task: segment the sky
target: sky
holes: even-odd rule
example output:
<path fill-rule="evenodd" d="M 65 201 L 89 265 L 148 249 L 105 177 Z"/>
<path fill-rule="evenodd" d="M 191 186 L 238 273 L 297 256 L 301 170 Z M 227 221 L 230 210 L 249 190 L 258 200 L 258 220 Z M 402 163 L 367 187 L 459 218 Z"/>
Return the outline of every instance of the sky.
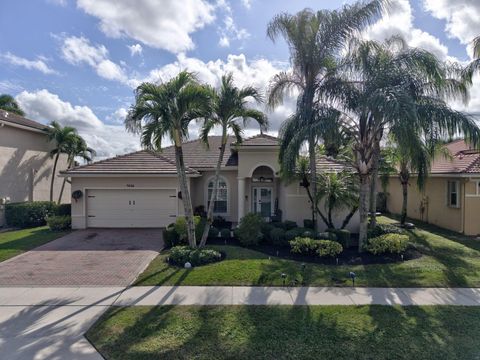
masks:
<path fill-rule="evenodd" d="M 64 125 L 74 126 L 101 158 L 127 153 L 140 148 L 139 138 L 124 131 L 123 120 L 134 99 L 134 89 L 143 81 L 166 81 L 182 70 L 194 71 L 200 80 L 216 86 L 223 73 L 232 72 L 237 86 L 253 85 L 264 91 L 275 73 L 289 68 L 289 55 L 287 45 L 281 40 L 274 43 L 266 36 L 267 23 L 276 15 L 283 12 L 294 13 L 305 8 L 316 10 L 324 8 L 335 9 L 349 2 L 333 0 L 116 0 L 3 0 L 0 15 L 0 93 L 8 93 L 14 96 L 29 118 L 44 123 L 55 120 Z M 463 62 L 471 61 L 471 40 L 480 33 L 480 0 L 392 0 L 390 13 L 363 33 L 364 37 L 381 41 L 393 35 L 402 35 L 411 46 L 422 47 L 436 54 L 441 60 Z M 269 133 L 276 135 L 281 122 L 294 111 L 295 98 L 293 94 L 277 109 L 268 112 L 270 124 Z M 480 80 L 476 77 L 469 104 L 451 104 L 458 109 L 480 114 Z M 257 133 L 258 129 L 252 124 L 246 129 L 246 136 Z M 199 126 L 193 123 L 190 132 L 192 138 L 196 136 Z"/>

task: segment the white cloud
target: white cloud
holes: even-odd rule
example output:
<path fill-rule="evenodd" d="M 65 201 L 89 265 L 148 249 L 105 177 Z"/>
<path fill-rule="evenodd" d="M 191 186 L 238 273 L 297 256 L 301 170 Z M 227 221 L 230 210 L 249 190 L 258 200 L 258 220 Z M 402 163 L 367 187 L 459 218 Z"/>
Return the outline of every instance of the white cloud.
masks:
<path fill-rule="evenodd" d="M 120 107 L 122 108 L 117 109 L 114 113 L 108 116 L 107 117 L 106 119 L 110 122 L 114 124 L 123 124 L 126 117 L 128 113 L 128 110 L 124 107 Z"/>
<path fill-rule="evenodd" d="M 226 0 L 217 0 L 216 7 L 224 12 L 223 26 L 220 26 L 218 30 L 220 36 L 218 44 L 222 47 L 229 47 L 232 40 L 245 40 L 251 36 L 245 28 L 239 28 L 236 24 L 233 18 L 233 13 L 231 8 L 229 4 Z"/>
<path fill-rule="evenodd" d="M 251 4 L 252 0 L 241 0 L 242 5 L 246 8 L 249 9 L 251 8 Z"/>
<path fill-rule="evenodd" d="M 95 69 L 98 75 L 108 80 L 118 81 L 127 84 L 129 83 L 128 78 L 123 68 L 109 59 L 108 58 L 108 51 L 104 45 L 92 45 L 88 39 L 81 37 L 72 36 L 63 38 L 63 43 L 61 49 L 63 57 L 66 61 L 74 65 L 78 65 L 83 63 L 87 64 Z"/>
<path fill-rule="evenodd" d="M 197 58 L 188 57 L 184 54 L 180 54 L 175 62 L 166 65 L 160 68 L 152 70 L 145 79 L 135 81 L 138 84 L 143 81 L 156 82 L 163 82 L 168 80 L 183 70 L 187 70 L 197 74 L 198 79 L 215 87 L 219 87 L 221 75 L 231 72 L 234 78 L 235 84 L 240 87 L 252 85 L 262 91 L 266 90 L 270 81 L 276 73 L 286 68 L 286 64 L 275 64 L 265 59 L 259 59 L 252 61 L 247 61 L 245 54 L 235 55 L 228 55 L 226 61 L 219 59 L 212 61 L 205 62 Z M 280 106 L 271 113 L 267 114 L 270 122 L 271 131 L 277 131 L 280 125 L 295 109 L 295 104 L 294 93 L 293 95 L 287 98 L 284 105 Z M 250 128 L 256 128 L 258 133 L 258 127 L 252 123 Z"/>
<path fill-rule="evenodd" d="M 67 0 L 45 0 L 49 3 L 56 5 L 62 6 L 66 6 L 67 4 Z"/>
<path fill-rule="evenodd" d="M 55 120 L 64 126 L 66 125 L 76 127 L 80 135 L 84 137 L 90 147 L 95 149 L 99 158 L 108 157 L 133 151 L 139 149 L 139 139 L 125 131 L 124 126 L 106 125 L 100 120 L 88 106 L 73 105 L 69 102 L 62 100 L 57 94 L 50 93 L 47 89 L 30 92 L 24 91 L 17 95 L 16 99 L 29 118 L 48 123 Z"/>
<path fill-rule="evenodd" d="M 423 0 L 424 7 L 428 11 L 435 17 L 446 21 L 446 30 L 449 36 L 457 38 L 464 44 L 470 43 L 476 36 L 480 35 L 480 1 L 476 0 Z"/>
<path fill-rule="evenodd" d="M 382 41 L 395 35 L 401 35 L 407 42 L 410 46 L 423 48 L 433 53 L 442 60 L 446 60 L 448 55 L 448 48 L 441 43 L 439 39 L 424 31 L 414 27 L 413 20 L 413 12 L 409 0 L 392 0 L 389 14 L 385 15 L 382 19 L 367 29 L 366 34 L 367 38 L 376 39 L 374 40 Z"/>
<path fill-rule="evenodd" d="M 159 0 L 77 0 L 77 6 L 88 14 L 97 17 L 100 21 L 100 28 L 106 35 L 114 38 L 127 37 L 134 39 L 152 47 L 163 49 L 176 53 L 186 51 L 194 48 L 194 44 L 191 38 L 190 34 L 210 23 L 214 20 L 214 6 L 204 0 L 185 0 L 181 1 Z"/>
<path fill-rule="evenodd" d="M 141 45 L 137 43 L 138 44 L 132 44 L 134 45 L 126 46 L 129 48 L 131 56 L 138 55 L 136 54 L 141 55 L 143 50 L 143 49 Z"/>
<path fill-rule="evenodd" d="M 57 72 L 52 69 L 45 63 L 44 58 L 40 58 L 36 60 L 29 60 L 15 55 L 9 52 L 0 55 L 0 58 L 12 65 L 17 66 L 23 67 L 30 70 L 36 70 L 41 72 L 45 74 L 54 74 Z"/>

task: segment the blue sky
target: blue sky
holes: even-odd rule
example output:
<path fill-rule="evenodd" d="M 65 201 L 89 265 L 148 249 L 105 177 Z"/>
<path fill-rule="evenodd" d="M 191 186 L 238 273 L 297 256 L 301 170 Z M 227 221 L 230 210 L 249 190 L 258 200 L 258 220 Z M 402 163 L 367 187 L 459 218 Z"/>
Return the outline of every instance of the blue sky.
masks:
<path fill-rule="evenodd" d="M 314 9 L 340 7 L 345 2 L 328 0 L 307 1 L 303 0 L 186 0 L 182 1 L 152 0 L 131 1 L 125 0 L 3 0 L 0 15 L 0 93 L 9 93 L 15 96 L 30 118 L 42 122 L 54 120 L 77 127 L 102 157 L 118 154 L 139 148 L 138 139 L 124 132 L 121 122 L 133 98 L 133 89 L 142 81 L 158 81 L 167 79 L 183 68 L 197 72 L 202 80 L 215 85 L 223 72 L 232 71 L 238 84 L 252 84 L 265 89 L 270 78 L 279 70 L 288 68 L 288 50 L 283 42 L 273 43 L 266 37 L 266 26 L 275 14 L 282 12 L 292 13 L 307 7 Z M 469 61 L 468 43 L 480 30 L 480 0 L 394 0 L 390 15 L 365 32 L 364 36 L 381 40 L 395 33 L 404 36 L 410 45 L 425 47 L 445 60 Z M 273 134 L 277 130 L 280 123 L 292 111 L 294 99 L 287 99 L 285 105 L 270 114 Z M 469 109 L 480 110 L 480 92 L 476 83 Z M 192 127 L 192 137 L 196 129 Z"/>

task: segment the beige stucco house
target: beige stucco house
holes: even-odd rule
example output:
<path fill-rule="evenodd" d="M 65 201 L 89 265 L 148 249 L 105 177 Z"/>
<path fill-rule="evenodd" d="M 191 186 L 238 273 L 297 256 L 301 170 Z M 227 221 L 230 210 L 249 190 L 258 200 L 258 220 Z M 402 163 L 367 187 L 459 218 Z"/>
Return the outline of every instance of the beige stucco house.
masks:
<path fill-rule="evenodd" d="M 49 200 L 50 192 L 50 183 L 53 166 L 53 159 L 49 156 L 53 146 L 48 142 L 45 130 L 45 125 L 5 111 L 0 109 L 0 226 L 4 225 L 4 202 L 38 201 Z M 58 200 L 62 179 L 58 175 L 58 170 L 53 199 Z M 67 182 L 64 192 L 62 202 L 70 202 L 70 187 Z M 66 157 L 61 155 L 57 168 L 66 169 Z"/>
<path fill-rule="evenodd" d="M 62 174 L 72 178 L 72 191 L 82 196 L 72 201 L 72 227 L 79 229 L 93 227 L 163 227 L 174 221 L 177 216 L 182 214 L 183 208 L 176 170 L 174 148 L 168 147 L 159 153 L 144 150 L 129 154 L 119 156 L 72 169 Z M 278 138 L 261 134 L 245 140 L 242 144 L 235 144 L 233 137 L 228 140 L 227 149 L 222 166 L 219 191 L 215 205 L 215 214 L 235 223 L 249 212 L 256 212 L 269 220 L 280 208 L 283 220 L 292 220 L 301 225 L 304 219 L 310 218 L 310 206 L 306 192 L 298 183 L 286 184 L 279 179 Z M 184 144 L 183 148 L 187 173 L 193 206 L 207 206 L 213 183 L 214 171 L 219 153 L 220 137 L 212 136 L 209 140 L 209 149 L 197 139 Z M 333 161 L 324 159 L 318 163 L 322 171 L 337 171 L 340 165 Z M 348 227 L 352 232 L 358 232 L 358 216 L 354 216 Z M 339 214 L 339 226 L 345 214 Z M 322 222 L 318 222 L 319 229 L 325 228 Z"/>
<path fill-rule="evenodd" d="M 451 158 L 438 156 L 432 165 L 424 190 L 420 192 L 416 185 L 416 178 L 412 177 L 409 182 L 407 215 L 411 218 L 420 220 L 437 225 L 441 227 L 469 235 L 480 235 L 480 152 L 470 146 L 461 139 L 445 145 L 451 154 Z M 387 207 L 390 212 L 400 214 L 402 205 L 402 187 L 397 177 L 390 177 L 387 189 Z"/>

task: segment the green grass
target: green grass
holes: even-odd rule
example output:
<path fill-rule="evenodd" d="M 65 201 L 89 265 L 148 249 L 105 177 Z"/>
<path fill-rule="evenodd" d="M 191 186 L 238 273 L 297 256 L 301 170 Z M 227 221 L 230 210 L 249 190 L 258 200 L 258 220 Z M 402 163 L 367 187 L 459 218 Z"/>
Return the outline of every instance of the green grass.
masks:
<path fill-rule="evenodd" d="M 18 230 L 4 232 L 0 233 L 0 262 L 8 259 L 36 247 L 60 237 L 69 232 L 52 232 L 45 225 L 44 227 L 40 227 Z"/>
<path fill-rule="evenodd" d="M 225 252 L 227 256 L 224 261 L 188 270 L 170 266 L 165 262 L 168 252 L 159 255 L 140 276 L 135 285 L 246 285 L 269 286 L 282 284 L 281 273 L 286 273 L 289 281 L 296 279 L 310 286 L 348 286 L 347 275 L 351 270 L 357 274 L 356 286 L 390 287 L 480 287 L 480 241 L 431 226 L 422 226 L 411 233 L 412 243 L 424 255 L 418 259 L 398 263 L 348 266 L 307 264 L 304 274 L 299 262 L 274 257 L 270 259 L 263 253 L 235 246 L 211 246 Z M 384 222 L 392 222 L 390 218 L 380 218 Z"/>
<path fill-rule="evenodd" d="M 341 359 L 414 359 L 419 360 L 478 359 L 480 355 L 478 340 L 480 336 L 480 307 L 427 306 L 423 307 L 351 306 L 160 306 L 147 307 L 112 308 L 88 331 L 87 337 L 107 360 L 136 359 Z"/>

